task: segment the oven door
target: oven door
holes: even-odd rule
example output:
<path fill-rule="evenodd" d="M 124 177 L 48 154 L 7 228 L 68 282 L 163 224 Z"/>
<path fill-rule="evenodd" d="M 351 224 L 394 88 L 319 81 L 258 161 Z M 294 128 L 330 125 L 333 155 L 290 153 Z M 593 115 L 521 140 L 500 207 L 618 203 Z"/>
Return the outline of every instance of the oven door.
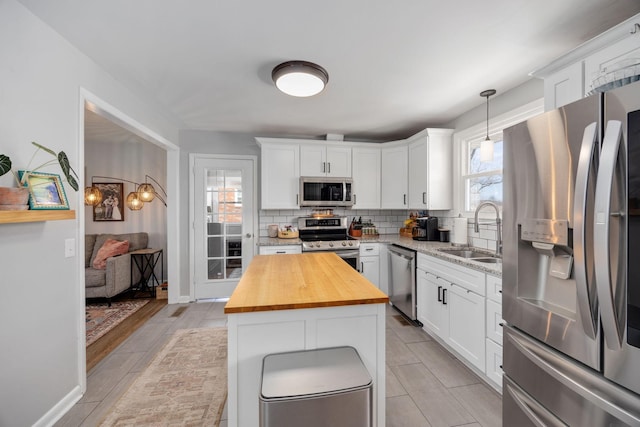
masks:
<path fill-rule="evenodd" d="M 340 251 L 336 251 L 334 252 L 357 271 L 360 264 L 359 259 L 359 250 L 344 250 Z"/>

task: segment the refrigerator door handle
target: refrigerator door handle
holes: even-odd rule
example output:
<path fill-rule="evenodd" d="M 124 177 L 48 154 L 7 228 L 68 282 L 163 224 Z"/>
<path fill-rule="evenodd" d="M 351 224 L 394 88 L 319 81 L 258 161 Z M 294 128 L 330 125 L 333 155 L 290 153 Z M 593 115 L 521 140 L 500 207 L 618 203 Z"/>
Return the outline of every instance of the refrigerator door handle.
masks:
<path fill-rule="evenodd" d="M 543 371 L 564 386 L 581 397 L 622 422 L 626 425 L 640 425 L 640 412 L 638 408 L 638 399 L 636 394 L 617 385 L 598 375 L 594 375 L 591 371 L 572 366 L 576 362 L 565 355 L 546 347 L 508 325 L 506 325 L 504 338 L 507 345 L 521 354 Z M 508 371 L 505 376 L 508 378 Z"/>
<path fill-rule="evenodd" d="M 532 398 L 520 387 L 508 377 L 504 377 L 504 391 L 509 394 L 520 409 L 536 427 L 546 427 L 550 426 L 557 427 L 567 427 L 567 424 L 564 423 L 544 407 L 537 402 Z"/>
<path fill-rule="evenodd" d="M 586 228 L 591 226 L 588 215 L 588 205 L 590 181 L 593 181 L 595 172 L 592 162 L 597 160 L 597 123 L 593 122 L 585 128 L 581 145 L 576 175 L 573 218 L 574 222 L 574 269 L 577 291 L 577 305 L 581 318 L 585 334 L 595 340 L 597 329 L 598 304 L 593 281 L 593 274 L 588 274 L 587 268 L 593 268 L 591 263 L 587 263 L 586 255 L 587 241 L 587 231 L 593 230 Z"/>
<path fill-rule="evenodd" d="M 620 313 L 617 313 L 613 284 L 611 279 L 610 238 L 611 196 L 613 189 L 618 153 L 619 149 L 625 149 L 620 144 L 622 136 L 621 122 L 612 120 L 607 122 L 606 129 L 602 144 L 601 161 L 598 172 L 595 197 L 594 244 L 594 257 L 596 284 L 602 320 L 602 327 L 607 347 L 613 350 L 620 350 L 622 341 L 623 331 L 618 322 Z"/>

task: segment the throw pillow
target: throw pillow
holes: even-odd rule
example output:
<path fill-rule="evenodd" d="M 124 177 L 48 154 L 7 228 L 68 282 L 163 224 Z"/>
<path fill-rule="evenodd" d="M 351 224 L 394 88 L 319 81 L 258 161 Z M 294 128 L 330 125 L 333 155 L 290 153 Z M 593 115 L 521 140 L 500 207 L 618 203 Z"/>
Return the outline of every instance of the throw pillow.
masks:
<path fill-rule="evenodd" d="M 106 269 L 106 262 L 107 258 L 127 253 L 129 249 L 129 241 L 120 241 L 112 239 L 107 239 L 103 245 L 99 250 L 93 262 L 93 267 L 96 269 Z"/>

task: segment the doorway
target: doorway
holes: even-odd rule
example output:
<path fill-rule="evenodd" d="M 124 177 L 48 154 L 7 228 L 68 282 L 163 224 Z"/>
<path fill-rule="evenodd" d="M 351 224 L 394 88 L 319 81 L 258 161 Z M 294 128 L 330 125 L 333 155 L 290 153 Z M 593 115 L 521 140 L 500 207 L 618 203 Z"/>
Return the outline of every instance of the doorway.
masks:
<path fill-rule="evenodd" d="M 197 300 L 229 297 L 234 290 L 241 276 L 253 257 L 255 248 L 256 218 L 255 208 L 257 204 L 255 198 L 257 160 L 256 156 L 215 156 L 191 155 L 191 161 L 193 173 L 192 192 L 193 250 L 192 293 L 193 299 Z"/>
<path fill-rule="evenodd" d="M 91 185 L 91 175 L 114 175 L 94 170 L 95 165 L 86 165 L 87 141 L 86 129 L 89 121 L 98 117 L 107 128 L 94 129 L 96 134 L 104 133 L 109 134 L 116 128 L 128 134 L 120 143 L 129 143 L 134 139 L 143 140 L 162 153 L 154 156 L 155 162 L 154 170 L 156 179 L 162 174 L 166 180 L 167 206 L 151 206 L 154 209 L 145 210 L 145 214 L 154 217 L 143 219 L 140 227 L 151 221 L 158 222 L 158 217 L 162 217 L 162 225 L 154 233 L 155 240 L 150 239 L 151 244 L 162 244 L 165 256 L 164 268 L 161 277 L 169 283 L 169 302 L 178 302 L 180 298 L 178 266 L 178 251 L 166 249 L 176 247 L 179 240 L 179 231 L 178 212 L 176 200 L 179 200 L 178 181 L 179 151 L 177 146 L 159 134 L 105 102 L 85 89 L 81 89 L 79 132 L 80 137 L 79 156 L 83 161 L 82 186 Z M 86 391 L 86 377 L 87 353 L 85 337 L 86 316 L 85 309 L 85 266 L 84 257 L 78 257 L 79 271 L 81 285 L 78 290 L 78 326 L 79 337 L 78 342 L 79 376 L 82 393 Z M 109 230 L 86 230 L 86 221 L 92 221 L 93 213 L 90 207 L 78 209 L 80 253 L 86 252 L 84 241 L 85 234 L 90 233 L 112 232 L 116 235 L 130 231 L 143 231 L 125 229 L 133 218 L 130 212 L 126 210 L 124 221 L 101 224 L 114 228 Z M 119 166 L 121 171 L 138 170 L 124 164 L 121 158 L 99 153 L 100 161 L 99 166 L 115 171 Z M 139 159 L 139 165 L 147 152 L 142 152 Z M 116 177 L 127 179 L 123 172 Z"/>

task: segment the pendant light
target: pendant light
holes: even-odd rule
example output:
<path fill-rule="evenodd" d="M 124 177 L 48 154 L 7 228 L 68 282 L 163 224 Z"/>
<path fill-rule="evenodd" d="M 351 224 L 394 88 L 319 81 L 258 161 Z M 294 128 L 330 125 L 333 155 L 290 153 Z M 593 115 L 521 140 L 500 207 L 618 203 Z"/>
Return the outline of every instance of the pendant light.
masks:
<path fill-rule="evenodd" d="M 326 70 L 317 64 L 305 61 L 289 61 L 280 64 L 273 69 L 272 74 L 272 78 L 277 88 L 281 91 L 291 96 L 300 97 L 307 97 L 315 95 L 321 92 L 325 87 L 328 82 L 328 74 Z"/>
<path fill-rule="evenodd" d="M 479 96 L 486 97 L 486 136 L 485 140 L 481 142 L 480 149 L 480 162 L 489 162 L 493 161 L 494 153 L 494 142 L 490 139 L 489 134 L 489 97 L 496 94 L 496 89 L 490 89 L 481 92 Z"/>

